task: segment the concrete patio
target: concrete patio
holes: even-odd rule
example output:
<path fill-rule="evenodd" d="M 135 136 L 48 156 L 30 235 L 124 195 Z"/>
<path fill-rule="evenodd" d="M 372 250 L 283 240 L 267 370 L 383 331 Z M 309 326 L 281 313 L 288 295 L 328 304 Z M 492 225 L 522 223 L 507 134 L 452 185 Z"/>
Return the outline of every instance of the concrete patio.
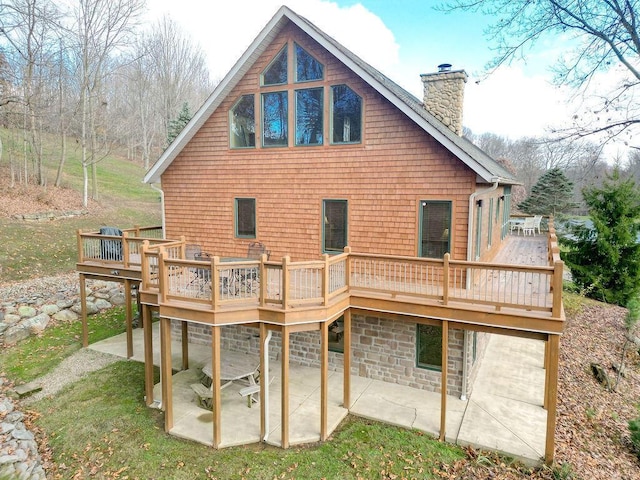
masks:
<path fill-rule="evenodd" d="M 546 412 L 542 407 L 544 390 L 544 344 L 540 341 L 493 335 L 490 340 L 470 397 L 466 401 L 450 396 L 447 400 L 447 420 L 446 441 L 500 452 L 530 464 L 539 464 L 544 456 Z M 440 421 L 440 394 L 351 375 L 351 414 L 407 428 L 414 428 L 438 437 Z M 190 384 L 200 382 L 202 367 L 212 353 L 209 346 L 189 344 L 189 369 L 175 374 L 173 380 L 174 427 L 170 434 L 209 445 L 213 445 L 213 425 L 211 412 L 199 407 Z M 289 442 L 293 445 L 320 441 L 320 369 L 290 364 Z M 222 447 L 260 442 L 260 405 L 255 404 L 249 409 L 247 400 L 238 394 L 243 384 L 235 383 L 222 391 Z M 268 424 L 265 442 L 280 446 L 280 403 L 281 399 L 280 362 L 271 361 L 267 411 Z M 342 405 L 342 372 L 329 372 L 329 397 L 328 428 L 331 433 L 349 413 Z M 126 358 L 126 340 L 124 334 L 90 345 L 92 349 Z M 143 361 L 143 342 L 142 329 L 134 329 L 134 361 Z M 181 344 L 177 341 L 172 341 L 173 368 L 179 371 L 181 364 Z M 153 335 L 154 363 L 159 365 L 159 328 L 155 322 Z M 154 389 L 154 401 L 160 405 L 161 387 L 159 383 Z"/>

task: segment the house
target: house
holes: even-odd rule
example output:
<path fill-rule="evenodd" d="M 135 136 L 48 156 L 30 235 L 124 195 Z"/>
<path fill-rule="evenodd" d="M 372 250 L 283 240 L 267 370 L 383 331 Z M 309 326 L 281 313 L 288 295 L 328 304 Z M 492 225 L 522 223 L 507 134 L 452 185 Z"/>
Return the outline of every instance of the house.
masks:
<path fill-rule="evenodd" d="M 320 439 L 327 439 L 327 370 L 344 370 L 344 406 L 350 406 L 350 376 L 363 376 L 441 393 L 444 413 L 447 395 L 464 398 L 470 393 L 488 334 L 497 332 L 547 341 L 546 406 L 548 410 L 546 460 L 553 459 L 558 348 L 564 317 L 561 300 L 562 264 L 552 246 L 550 266 L 531 268 L 492 264 L 508 234 L 511 186 L 517 183 L 511 173 L 461 136 L 463 95 L 466 73 L 443 64 L 436 73 L 422 75 L 425 96 L 419 100 L 286 6 L 281 7 L 173 143 L 143 178 L 162 192 L 164 238 L 182 240 L 135 247 L 141 258 L 132 278 L 140 283 L 143 315 L 147 326 L 153 309 L 160 313 L 162 337 L 162 403 L 167 431 L 173 427 L 170 336 L 212 346 L 213 446 L 220 446 L 220 349 L 251 351 L 260 356 L 262 368 L 268 357 L 279 357 L 285 382 L 290 362 L 318 366 L 323 387 Z M 288 389 L 282 388 L 282 447 L 288 447 Z M 246 258 L 250 247 L 258 243 L 270 252 L 259 259 Z M 150 352 L 147 358 L 147 402 L 153 398 Z M 78 268 L 83 279 L 97 274 L 96 267 L 88 269 L 81 256 Z M 193 251 L 212 254 L 209 262 L 193 260 Z M 445 416 L 443 412 L 440 438 L 444 438 Z M 261 386 L 261 409 L 266 408 Z"/>

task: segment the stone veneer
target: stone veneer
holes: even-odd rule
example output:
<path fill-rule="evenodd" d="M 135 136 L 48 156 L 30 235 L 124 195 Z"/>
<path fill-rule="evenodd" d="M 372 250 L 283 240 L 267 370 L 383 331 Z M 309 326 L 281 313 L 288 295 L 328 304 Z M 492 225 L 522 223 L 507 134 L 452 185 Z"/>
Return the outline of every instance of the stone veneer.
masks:
<path fill-rule="evenodd" d="M 458 135 L 462 134 L 463 127 L 462 123 L 463 111 L 464 88 L 468 77 L 464 70 L 458 70 L 454 71 L 447 70 L 434 73 L 420 75 L 424 88 L 424 108 L 438 119 L 446 126 Z"/>
<path fill-rule="evenodd" d="M 441 372 L 416 366 L 416 346 L 417 326 L 414 322 L 393 320 L 377 316 L 352 315 L 352 361 L 351 374 L 359 376 L 431 391 L 440 391 Z M 320 331 L 291 333 L 290 338 L 290 362 L 305 366 L 320 366 Z M 450 329 L 449 336 L 448 394 L 461 397 L 463 388 L 463 357 L 464 331 L 456 329 Z M 221 335 L 222 349 L 259 354 L 259 330 L 255 327 L 244 325 L 222 326 Z M 473 333 L 467 336 L 467 395 L 471 392 L 472 382 L 476 375 L 478 365 L 486 344 L 486 334 L 479 334 L 476 346 L 476 362 L 472 357 Z M 210 327 L 205 325 L 189 323 L 189 342 L 211 345 Z M 275 360 L 279 359 L 281 350 L 280 332 L 273 332 L 270 344 L 270 357 Z M 343 353 L 329 351 L 329 370 L 340 371 L 343 367 Z M 173 323 L 173 333 L 176 338 L 180 338 L 178 321 Z"/>

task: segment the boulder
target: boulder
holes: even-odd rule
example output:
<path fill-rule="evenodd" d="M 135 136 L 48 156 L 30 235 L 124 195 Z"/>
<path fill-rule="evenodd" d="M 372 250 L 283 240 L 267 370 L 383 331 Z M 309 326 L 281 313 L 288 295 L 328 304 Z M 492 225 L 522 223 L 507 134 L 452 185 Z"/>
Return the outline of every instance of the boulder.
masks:
<path fill-rule="evenodd" d="M 64 309 L 53 315 L 54 320 L 62 322 L 70 322 L 74 321 L 78 319 L 78 314 L 68 309 Z"/>
<path fill-rule="evenodd" d="M 98 298 L 100 299 L 97 299 L 94 305 L 99 310 L 104 310 L 108 309 L 112 307 L 112 304 L 108 301 L 104 299 Z"/>
<path fill-rule="evenodd" d="M 28 318 L 33 317 L 37 315 L 37 311 L 34 307 L 28 306 L 20 306 L 18 309 L 18 315 L 22 318 Z"/>
<path fill-rule="evenodd" d="M 24 328 L 28 329 L 31 334 L 38 334 L 45 330 L 46 327 L 50 320 L 50 316 L 45 313 L 41 313 L 41 314 L 21 322 Z"/>
<path fill-rule="evenodd" d="M 109 301 L 114 305 L 124 305 L 125 301 L 125 297 L 123 293 L 119 292 L 114 295 L 110 297 Z"/>
<path fill-rule="evenodd" d="M 93 302 L 87 301 L 86 305 L 87 309 L 87 314 L 90 315 L 97 313 L 99 311 L 95 304 Z M 76 304 L 72 305 L 71 310 L 79 315 L 81 314 L 81 305 L 82 304 L 78 303 Z"/>
<path fill-rule="evenodd" d="M 18 315 L 11 313 L 12 314 L 6 313 L 4 319 L 4 323 L 8 325 L 12 325 L 15 324 L 20 321 L 21 317 Z"/>
<path fill-rule="evenodd" d="M 44 313 L 50 316 L 51 316 L 55 314 L 60 311 L 60 307 L 54 304 L 46 304 L 41 307 L 41 313 Z"/>

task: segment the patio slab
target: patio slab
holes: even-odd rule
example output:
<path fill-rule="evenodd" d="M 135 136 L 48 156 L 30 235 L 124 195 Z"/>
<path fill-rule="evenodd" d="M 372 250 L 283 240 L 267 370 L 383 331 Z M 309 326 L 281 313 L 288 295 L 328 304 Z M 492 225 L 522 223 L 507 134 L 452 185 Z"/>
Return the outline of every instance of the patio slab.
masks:
<path fill-rule="evenodd" d="M 493 335 L 490 339 L 475 382 L 473 391 L 468 400 L 447 396 L 446 441 L 497 451 L 531 464 L 540 464 L 544 455 L 546 424 L 546 411 L 542 407 L 544 387 L 544 344 L 540 341 Z M 438 437 L 440 425 L 440 393 L 432 392 L 351 375 L 351 407 L 349 411 L 342 406 L 343 372 L 331 371 L 329 377 L 328 432 L 333 432 L 348 413 L 406 428 L 414 428 Z M 177 372 L 173 377 L 174 426 L 170 434 L 209 445 L 213 444 L 212 413 L 197 405 L 191 384 L 200 381 L 200 370 L 211 354 L 210 346 L 189 344 L 189 370 Z M 320 369 L 290 364 L 289 440 L 291 445 L 317 442 L 320 438 Z M 237 391 L 244 385 L 234 384 L 222 391 L 221 447 L 260 442 L 260 405 L 255 403 L 251 409 Z M 268 410 L 268 435 L 265 442 L 275 445 L 281 445 L 281 364 L 271 359 Z M 88 346 L 93 349 L 126 357 L 125 335 L 123 334 Z M 143 361 L 142 329 L 134 329 L 134 360 Z M 179 341 L 172 340 L 173 368 L 180 369 L 181 346 Z M 157 322 L 153 326 L 154 363 L 159 364 L 159 336 Z M 154 398 L 159 405 L 161 398 L 159 383 L 154 389 Z"/>

